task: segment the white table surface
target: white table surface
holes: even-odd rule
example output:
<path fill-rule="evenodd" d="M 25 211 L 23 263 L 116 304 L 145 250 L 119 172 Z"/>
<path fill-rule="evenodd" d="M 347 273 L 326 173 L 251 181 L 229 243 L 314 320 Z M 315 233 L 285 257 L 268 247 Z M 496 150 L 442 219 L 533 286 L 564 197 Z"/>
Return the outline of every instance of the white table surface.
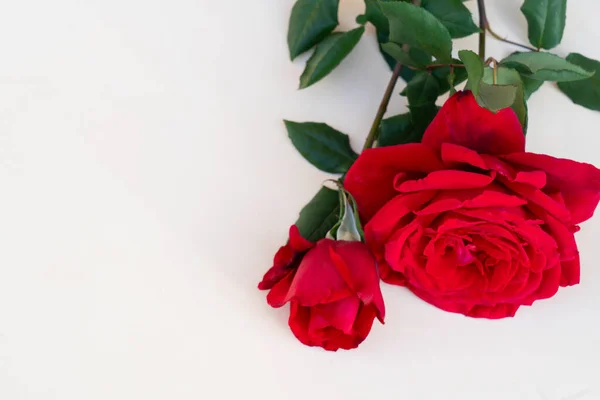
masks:
<path fill-rule="evenodd" d="M 437 310 L 402 288 L 382 285 L 387 307 L 386 326 L 376 324 L 366 342 L 356 351 L 332 353 L 300 345 L 287 328 L 287 309 L 272 310 L 255 287 L 300 209 L 327 176 L 307 164 L 290 144 L 281 120 L 323 121 L 350 135 L 355 150 L 360 148 L 390 75 L 375 46 L 372 28 L 335 72 L 308 90 L 296 90 L 306 55 L 291 63 L 287 57 L 286 30 L 292 0 L 262 1 L 157 0 L 7 1 L 0 14 L 0 367 L 0 400 L 310 399 L 406 399 L 551 400 L 600 399 L 600 215 L 585 224 L 577 237 L 582 256 L 582 284 L 561 290 L 555 298 L 521 309 L 516 318 L 497 321 L 471 319 Z M 573 105 L 549 83 L 531 99 L 528 150 L 600 164 L 600 114 Z M 574 50 L 600 60 L 599 1 L 570 0 L 565 38 L 555 52 L 563 56 Z M 526 43 L 525 18 L 519 13 L 520 0 L 488 0 L 488 16 L 495 30 Z M 341 27 L 350 29 L 363 8 L 361 0 L 342 0 Z M 487 54 L 502 57 L 515 49 L 489 38 Z M 395 93 L 389 115 L 407 110 L 402 99 Z M 454 47 L 476 49 L 478 39 L 474 35 Z"/>

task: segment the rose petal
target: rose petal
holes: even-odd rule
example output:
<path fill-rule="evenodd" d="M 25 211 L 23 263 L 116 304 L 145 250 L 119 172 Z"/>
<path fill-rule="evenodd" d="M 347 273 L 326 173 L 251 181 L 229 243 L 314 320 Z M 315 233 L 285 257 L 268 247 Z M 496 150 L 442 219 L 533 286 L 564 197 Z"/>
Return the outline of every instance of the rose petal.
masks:
<path fill-rule="evenodd" d="M 378 312 L 377 311 L 374 306 L 362 305 L 358 313 L 355 323 L 354 328 L 356 344 L 358 346 L 368 335 L 372 327 L 373 322 Z"/>
<path fill-rule="evenodd" d="M 498 207 L 518 207 L 527 204 L 527 201 L 515 195 L 511 195 L 496 191 L 485 190 L 481 195 L 479 195 L 471 200 L 467 200 L 464 204 L 464 208 L 475 208 Z"/>
<path fill-rule="evenodd" d="M 481 236 L 475 235 L 472 237 L 473 245 L 479 250 L 483 252 L 497 260 L 510 261 L 512 256 L 505 246 L 498 245 L 492 241 L 484 239 Z"/>
<path fill-rule="evenodd" d="M 411 287 L 426 291 L 432 296 L 440 296 L 444 294 L 444 291 L 438 287 L 437 280 L 426 272 L 424 268 L 408 268 L 405 273 L 407 280 L 410 284 L 407 283 L 407 287 L 411 288 Z"/>
<path fill-rule="evenodd" d="M 518 305 L 508 304 L 503 303 L 492 306 L 481 305 L 465 302 L 458 302 L 453 298 L 435 297 L 424 291 L 413 287 L 409 287 L 413 293 L 425 301 L 445 311 L 462 314 L 470 317 L 479 318 L 497 319 L 509 317 L 513 317 L 519 307 Z"/>
<path fill-rule="evenodd" d="M 550 216 L 546 216 L 547 225 L 553 237 L 557 242 L 561 258 L 561 277 L 560 286 L 570 286 L 578 284 L 580 281 L 580 260 L 578 248 L 572 231 L 565 225 Z"/>
<path fill-rule="evenodd" d="M 332 302 L 350 296 L 354 294 L 344 281 L 338 272 L 334 263 L 330 255 L 330 248 L 337 242 L 327 239 L 322 239 L 317 245 L 306 254 L 300 264 L 297 270 L 286 297 L 285 302 L 292 300 L 303 306 L 313 306 L 319 304 Z"/>
<path fill-rule="evenodd" d="M 510 264 L 507 262 L 498 262 L 494 267 L 491 275 L 489 278 L 489 285 L 488 289 L 493 292 L 499 292 L 503 290 L 508 284 L 512 276 L 511 272 Z"/>
<path fill-rule="evenodd" d="M 580 258 L 578 254 L 574 259 L 566 261 L 561 261 L 561 275 L 560 286 L 564 287 L 568 286 L 572 286 L 580 283 Z"/>
<path fill-rule="evenodd" d="M 571 215 L 569 211 L 566 207 L 552 199 L 552 198 L 542 191 L 527 184 L 515 183 L 510 182 L 504 178 L 500 178 L 501 182 L 511 190 L 527 200 L 537 205 L 561 221 L 566 222 L 570 221 Z"/>
<path fill-rule="evenodd" d="M 482 157 L 475 151 L 459 145 L 451 143 L 442 143 L 441 148 L 441 158 L 445 165 L 452 166 L 456 164 L 466 164 L 480 169 L 487 170 L 488 168 Z"/>
<path fill-rule="evenodd" d="M 566 207 L 570 210 L 573 223 L 581 223 L 591 217 L 600 200 L 600 170 L 592 165 L 565 159 L 557 158 L 546 155 L 531 153 L 516 153 L 502 156 L 502 158 L 519 168 L 530 170 L 543 170 L 547 175 L 547 191 L 560 191 L 565 199 Z"/>
<path fill-rule="evenodd" d="M 314 244 L 301 236 L 298 228 L 294 225 L 292 225 L 289 230 L 289 242 L 278 250 L 274 257 L 273 265 L 265 274 L 262 280 L 258 285 L 258 290 L 266 290 L 270 289 L 278 282 L 286 276 L 291 270 L 296 268 L 302 253 L 311 248 Z"/>
<path fill-rule="evenodd" d="M 514 182 L 525 183 L 530 185 L 536 188 L 541 189 L 545 186 L 547 181 L 546 174 L 542 171 L 533 171 L 529 172 L 521 171 L 517 173 L 515 179 L 514 177 Z"/>
<path fill-rule="evenodd" d="M 419 229 L 421 223 L 417 220 L 413 220 L 412 222 L 398 230 L 394 234 L 385 244 L 385 259 L 388 264 L 393 270 L 401 272 L 404 270 L 398 265 L 402 262 L 402 253 L 406 241 L 413 233 Z"/>
<path fill-rule="evenodd" d="M 380 209 L 365 227 L 365 238 L 370 248 L 377 254 L 378 252 L 374 248 L 378 249 L 383 246 L 396 227 L 404 217 L 419 209 L 436 195 L 434 191 L 422 191 L 420 192 L 397 195 Z"/>
<path fill-rule="evenodd" d="M 509 108 L 494 113 L 478 105 L 474 97 L 470 91 L 458 92 L 448 99 L 427 129 L 421 143 L 439 151 L 443 143 L 451 143 L 463 146 L 479 153 L 498 154 L 505 154 L 525 151 L 525 138 L 519 121 L 513 110 Z"/>
<path fill-rule="evenodd" d="M 394 177 L 400 172 L 418 172 L 427 173 L 437 170 L 443 169 L 443 165 L 430 148 L 419 143 L 385 147 L 365 150 L 354 163 L 348 172 L 344 181 L 344 187 L 355 197 L 361 218 L 365 223 L 386 203 L 397 194 L 393 186 Z"/>
<path fill-rule="evenodd" d="M 405 276 L 401 273 L 392 269 L 386 262 L 379 262 L 379 269 L 381 280 L 388 284 L 400 286 L 406 286 L 407 281 Z"/>
<path fill-rule="evenodd" d="M 372 304 L 376 308 L 378 318 L 383 324 L 385 316 L 385 307 L 383 298 L 381 293 L 375 260 L 365 244 L 361 242 L 353 242 L 337 241 L 334 246 L 330 247 L 330 256 L 339 274 L 364 304 L 368 305 Z"/>
<path fill-rule="evenodd" d="M 315 330 L 322 329 L 331 326 L 341 331 L 345 334 L 350 335 L 353 333 L 353 327 L 361 303 L 357 297 L 351 296 L 332 303 L 318 305 L 311 308 L 311 318 L 309 326 L 309 334 Z"/>
<path fill-rule="evenodd" d="M 592 217 L 597 207 L 600 200 L 600 192 L 593 189 L 584 189 L 570 192 L 565 192 L 562 197 L 563 197 L 565 206 L 570 210 L 571 216 L 571 220 L 574 224 L 578 224 L 588 220 Z"/>
<path fill-rule="evenodd" d="M 271 306 L 275 308 L 282 307 L 288 301 L 287 296 L 291 285 L 293 281 L 294 277 L 296 271 L 292 270 L 282 279 L 277 282 L 271 289 L 267 296 L 267 303 Z"/>
<path fill-rule="evenodd" d="M 439 214 L 443 212 L 457 209 L 463 207 L 463 202 L 457 199 L 447 198 L 442 198 L 444 199 L 434 200 L 424 208 L 422 210 L 415 212 L 416 215 L 420 215 Z"/>
<path fill-rule="evenodd" d="M 543 276 L 539 285 L 537 289 L 531 294 L 525 298 L 519 301 L 524 305 L 532 305 L 534 301 L 549 298 L 555 295 L 559 289 L 559 285 L 561 277 L 561 267 L 557 265 L 549 270 L 544 271 Z"/>
<path fill-rule="evenodd" d="M 301 306 L 293 301 L 290 306 L 290 317 L 289 315 L 288 323 L 295 337 L 302 343 L 308 346 L 314 346 L 318 344 L 313 341 L 308 334 L 308 327 L 311 316 L 310 315 L 310 308 Z"/>
<path fill-rule="evenodd" d="M 520 168 L 528 170 L 540 170 L 545 172 L 548 177 L 548 187 L 565 193 L 575 189 L 585 188 L 594 189 L 600 192 L 600 170 L 591 164 L 583 163 L 567 159 L 557 158 L 548 155 L 524 152 L 520 152 L 501 156 L 502 159 Z"/>
<path fill-rule="evenodd" d="M 561 257 L 561 261 L 566 261 L 574 259 L 579 254 L 574 235 L 574 230 L 570 229 L 570 225 L 566 225 L 555 218 L 541 207 L 534 205 L 530 207 L 534 213 L 545 221 L 548 231 L 557 244 Z"/>
<path fill-rule="evenodd" d="M 333 328 L 333 330 L 326 332 L 324 336 L 323 342 L 321 345 L 325 350 L 332 351 L 336 351 L 340 349 L 348 350 L 356 348 L 363 340 L 359 339 L 356 335 L 346 335 L 339 331 Z"/>
<path fill-rule="evenodd" d="M 484 187 L 490 184 L 494 179 L 492 176 L 471 172 L 456 170 L 444 170 L 432 172 L 422 179 L 405 181 L 395 189 L 403 193 L 427 190 L 456 189 L 467 189 Z"/>
<path fill-rule="evenodd" d="M 291 270 L 290 265 L 294 258 L 294 253 L 289 245 L 281 247 L 274 256 L 274 265 L 266 272 L 258 286 L 258 290 L 266 290 L 270 289 L 278 282 L 286 276 Z"/>
<path fill-rule="evenodd" d="M 487 167 L 487 169 L 495 171 L 501 176 L 505 177 L 510 181 L 514 181 L 516 176 L 517 172 L 512 165 L 494 156 L 486 154 L 482 154 L 481 156 L 485 163 Z"/>
<path fill-rule="evenodd" d="M 427 273 L 435 278 L 437 285 L 441 291 L 446 292 L 459 291 L 471 286 L 477 277 L 472 269 L 458 266 L 459 261 L 454 255 L 450 256 L 444 256 L 437 254 L 428 258 L 426 268 Z"/>
<path fill-rule="evenodd" d="M 292 225 L 289 230 L 289 242 L 291 249 L 295 252 L 303 252 L 313 247 L 315 244 L 311 242 L 302 237 L 296 225 Z"/>
<path fill-rule="evenodd" d="M 510 317 L 514 317 L 519 307 L 519 305 L 507 303 L 500 303 L 493 306 L 476 305 L 471 308 L 467 315 L 474 318 L 500 319 Z"/>

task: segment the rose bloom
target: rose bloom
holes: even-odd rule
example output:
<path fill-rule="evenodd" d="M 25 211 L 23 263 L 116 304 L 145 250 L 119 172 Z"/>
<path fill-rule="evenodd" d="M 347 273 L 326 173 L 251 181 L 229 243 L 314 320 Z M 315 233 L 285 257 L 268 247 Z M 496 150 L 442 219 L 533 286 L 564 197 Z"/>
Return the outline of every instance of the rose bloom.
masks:
<path fill-rule="evenodd" d="M 600 197 L 600 171 L 591 165 L 544 155 L 525 152 L 525 138 L 516 115 L 510 108 L 495 113 L 480 107 L 469 91 L 454 94 L 442 108 L 425 133 L 422 142 L 367 150 L 362 153 L 345 178 L 345 188 L 355 197 L 365 228 L 366 241 L 378 260 L 382 279 L 389 283 L 405 286 L 422 299 L 444 310 L 473 317 L 498 318 L 513 316 L 519 307 L 554 295 L 559 287 L 577 284 L 580 279 L 580 260 L 574 236 L 579 224 L 592 216 Z"/>
<path fill-rule="evenodd" d="M 290 231 L 290 239 L 287 245 L 282 247 L 275 256 L 273 266 L 265 275 L 258 287 L 263 290 L 270 289 L 267 300 L 270 305 L 277 308 L 289 302 L 290 306 L 289 325 L 294 335 L 305 345 L 322 347 L 327 350 L 350 349 L 357 347 L 368 335 L 376 317 L 383 323 L 385 311 L 375 260 L 366 245 L 360 242 L 323 239 L 314 244 L 302 238 L 296 226 L 291 226 Z"/>

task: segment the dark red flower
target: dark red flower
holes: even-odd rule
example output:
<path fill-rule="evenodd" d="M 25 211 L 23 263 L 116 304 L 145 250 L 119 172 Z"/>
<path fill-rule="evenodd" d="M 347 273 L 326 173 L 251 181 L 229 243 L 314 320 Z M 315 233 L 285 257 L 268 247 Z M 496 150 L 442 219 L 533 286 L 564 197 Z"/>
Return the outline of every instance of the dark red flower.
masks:
<path fill-rule="evenodd" d="M 339 241 L 322 239 L 298 261 L 289 263 L 287 268 L 272 269 L 265 275 L 278 276 L 274 285 L 261 283 L 260 287 L 265 288 L 272 287 L 266 299 L 272 307 L 280 307 L 290 301 L 290 310 L 289 325 L 295 336 L 305 345 L 322 347 L 327 350 L 350 349 L 357 347 L 367 336 L 376 317 L 383 323 L 385 310 L 374 258 L 365 244 L 361 242 Z M 285 276 L 279 274 L 287 269 Z M 275 281 L 269 278 L 268 282 Z"/>
<path fill-rule="evenodd" d="M 364 223 L 367 243 L 377 258 L 383 281 L 406 286 L 422 299 L 445 310 L 475 317 L 498 318 L 513 316 L 519 307 L 554 295 L 559 287 L 577 284 L 580 278 L 579 256 L 574 237 L 580 223 L 591 217 L 600 199 L 600 171 L 592 165 L 525 152 L 525 139 L 518 120 L 511 108 L 494 113 L 479 106 L 470 92 L 458 92 L 447 101 L 427 130 L 421 143 L 365 150 L 346 175 L 345 187 L 355 198 Z"/>

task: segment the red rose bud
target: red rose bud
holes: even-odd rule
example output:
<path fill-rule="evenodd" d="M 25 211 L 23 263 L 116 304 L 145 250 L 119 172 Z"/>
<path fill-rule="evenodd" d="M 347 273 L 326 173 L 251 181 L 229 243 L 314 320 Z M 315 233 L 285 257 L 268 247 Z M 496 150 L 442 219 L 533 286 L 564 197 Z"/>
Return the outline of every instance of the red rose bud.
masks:
<path fill-rule="evenodd" d="M 297 269 L 291 271 L 271 289 L 267 297 L 268 303 L 275 308 L 280 307 L 289 302 L 291 307 L 289 322 L 290 327 L 295 336 L 305 345 L 322 347 L 327 350 L 350 349 L 357 347 L 369 334 L 375 316 L 383 323 L 385 310 L 374 258 L 365 244 L 361 242 L 322 239 L 302 259 Z"/>
<path fill-rule="evenodd" d="M 318 241 L 316 245 L 302 238 L 296 226 L 290 227 L 290 242 L 280 249 L 274 258 L 274 266 L 266 273 L 258 289 L 271 289 L 267 297 L 268 304 L 277 308 L 289 302 L 291 308 L 289 320 L 290 327 L 295 336 L 305 345 L 322 347 L 327 350 L 350 349 L 357 347 L 367 336 L 376 317 L 383 323 L 385 311 L 375 260 L 368 248 L 362 241 L 362 231 L 354 199 L 339 184 L 339 196 L 344 209 L 341 219 L 331 230 L 325 239 Z"/>
<path fill-rule="evenodd" d="M 579 224 L 591 217 L 600 199 L 600 170 L 591 165 L 544 155 L 525 152 L 525 140 L 518 118 L 510 108 L 495 113 L 480 107 L 470 92 L 458 92 L 446 102 L 424 134 L 422 142 L 367 150 L 363 152 L 348 172 L 344 183 L 346 188 L 355 198 L 365 226 L 365 237 L 378 262 L 382 279 L 392 284 L 405 285 L 418 296 L 439 308 L 473 317 L 498 318 L 513 316 L 519 307 L 554 295 L 559 287 L 577 284 L 580 278 L 580 260 L 574 236 Z"/>

